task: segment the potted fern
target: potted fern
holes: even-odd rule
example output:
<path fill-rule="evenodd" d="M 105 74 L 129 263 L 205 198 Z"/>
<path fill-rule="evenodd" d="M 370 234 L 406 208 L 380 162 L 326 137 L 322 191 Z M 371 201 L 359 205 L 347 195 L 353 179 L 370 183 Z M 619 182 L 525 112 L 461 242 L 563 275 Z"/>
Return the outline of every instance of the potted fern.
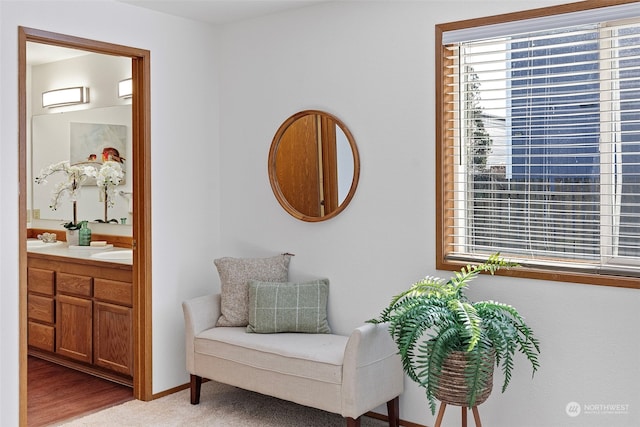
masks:
<path fill-rule="evenodd" d="M 464 267 L 448 280 L 434 277 L 426 277 L 395 297 L 376 319 L 368 320 L 372 323 L 389 322 L 390 333 L 398 347 L 405 373 L 420 386 L 425 388 L 431 411 L 435 415 L 436 399 L 446 403 L 472 408 L 483 402 L 491 392 L 494 366 L 499 367 L 504 375 L 502 391 L 506 390 L 511 378 L 516 350 L 525 355 L 532 366 L 534 375 L 538 367 L 539 341 L 514 307 L 493 301 L 470 302 L 464 293 L 470 282 L 482 272 L 493 274 L 501 268 L 518 266 L 505 260 L 498 254 L 492 254 L 485 263 Z"/>

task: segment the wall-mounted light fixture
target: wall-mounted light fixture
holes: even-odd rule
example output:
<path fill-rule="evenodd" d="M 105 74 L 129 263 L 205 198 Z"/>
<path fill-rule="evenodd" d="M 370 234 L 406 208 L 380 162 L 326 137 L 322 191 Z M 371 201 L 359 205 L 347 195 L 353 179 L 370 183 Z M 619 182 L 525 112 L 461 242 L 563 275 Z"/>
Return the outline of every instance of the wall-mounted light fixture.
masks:
<path fill-rule="evenodd" d="M 132 96 L 132 80 L 133 79 L 129 78 L 128 79 L 122 80 L 118 83 L 118 97 L 121 98 L 131 98 Z"/>
<path fill-rule="evenodd" d="M 89 102 L 88 92 L 88 88 L 80 86 L 81 87 L 75 87 L 59 89 L 48 91 L 42 93 L 42 107 L 55 107 L 69 105 L 80 104 Z"/>

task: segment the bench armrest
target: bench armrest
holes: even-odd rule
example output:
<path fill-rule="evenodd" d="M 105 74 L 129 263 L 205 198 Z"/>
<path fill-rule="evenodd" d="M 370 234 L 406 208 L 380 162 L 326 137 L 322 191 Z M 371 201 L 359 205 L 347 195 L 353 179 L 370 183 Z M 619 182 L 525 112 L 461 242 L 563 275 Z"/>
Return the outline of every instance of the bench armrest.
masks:
<path fill-rule="evenodd" d="M 203 331 L 214 327 L 221 313 L 220 308 L 220 294 L 210 294 L 182 302 L 185 325 L 186 367 L 188 372 L 194 373 L 194 352 L 195 337 Z"/>
<path fill-rule="evenodd" d="M 388 331 L 389 325 L 385 324 L 366 324 L 354 330 L 349 339 L 345 352 L 343 369 L 342 416 L 356 418 L 364 413 L 397 397 L 403 392 L 404 384 L 404 374 L 398 350 Z"/>

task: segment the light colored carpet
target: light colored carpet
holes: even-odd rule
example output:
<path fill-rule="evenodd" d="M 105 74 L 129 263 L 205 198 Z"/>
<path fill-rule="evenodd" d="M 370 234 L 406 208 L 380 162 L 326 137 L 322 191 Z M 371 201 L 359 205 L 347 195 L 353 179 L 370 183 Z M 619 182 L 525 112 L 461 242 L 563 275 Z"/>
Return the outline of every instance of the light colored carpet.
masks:
<path fill-rule="evenodd" d="M 189 390 L 184 390 L 165 397 L 148 402 L 134 400 L 63 424 L 64 427 L 97 426 L 141 427 L 156 426 L 210 426 L 239 427 L 257 426 L 262 427 L 345 427 L 347 421 L 339 415 L 326 412 L 251 392 L 227 385 L 211 381 L 202 384 L 200 405 L 190 405 Z M 385 422 L 365 416 L 362 420 L 362 427 L 383 427 L 389 425 Z"/>

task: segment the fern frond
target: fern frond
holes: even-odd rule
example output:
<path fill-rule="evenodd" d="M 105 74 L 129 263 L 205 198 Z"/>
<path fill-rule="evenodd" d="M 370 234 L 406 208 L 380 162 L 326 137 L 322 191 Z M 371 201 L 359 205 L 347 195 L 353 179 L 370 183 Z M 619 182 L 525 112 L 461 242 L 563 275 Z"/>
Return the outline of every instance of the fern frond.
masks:
<path fill-rule="evenodd" d="M 523 317 L 518 312 L 515 308 L 509 305 L 490 301 L 487 306 L 506 313 L 510 316 L 510 322 L 517 331 L 518 333 L 513 335 L 513 340 L 518 343 L 518 349 L 525 355 L 532 365 L 534 375 L 539 367 L 537 356 L 540 352 L 539 342 L 532 330 L 525 322 Z"/>
<path fill-rule="evenodd" d="M 393 297 L 388 306 L 384 308 L 380 315 L 376 318 L 371 319 L 366 322 L 371 323 L 384 323 L 390 321 L 396 311 L 407 305 L 411 301 L 416 301 L 416 298 L 427 298 L 432 297 L 436 299 L 442 297 L 443 291 L 444 280 L 434 277 L 429 276 L 415 283 L 408 289 Z"/>
<path fill-rule="evenodd" d="M 496 365 L 500 367 L 504 377 L 502 388 L 502 392 L 505 391 L 511 379 L 511 374 L 514 367 L 514 356 L 516 348 L 516 341 L 514 341 L 514 337 L 517 333 L 516 329 L 510 324 L 495 318 L 484 318 L 483 320 L 487 335 L 491 341 L 496 354 Z"/>
<path fill-rule="evenodd" d="M 471 351 L 466 353 L 467 357 L 467 364 L 465 372 L 465 378 L 469 393 L 467 397 L 468 407 L 473 407 L 481 391 L 487 386 L 490 375 L 493 371 L 493 362 L 491 347 L 490 343 L 485 340 L 481 340 L 477 346 Z"/>
<path fill-rule="evenodd" d="M 455 323 L 455 318 L 447 308 L 437 304 L 425 304 L 423 299 L 418 298 L 408 298 L 404 303 L 399 305 L 395 316 L 390 322 L 390 332 L 399 350 L 405 372 L 413 381 L 420 382 L 420 378 L 412 364 L 415 354 L 416 347 L 419 342 L 425 338 L 426 332 L 432 328 L 442 328 L 449 324 Z"/>
<path fill-rule="evenodd" d="M 535 337 L 532 330 L 526 324 L 523 318 L 514 307 L 509 305 L 492 301 L 484 301 L 473 304 L 481 318 L 485 319 L 485 326 L 492 326 L 494 331 L 500 330 L 504 335 L 504 339 L 509 343 L 508 351 L 512 356 L 515 352 L 516 346 L 519 351 L 524 354 L 531 364 L 533 369 L 533 375 L 539 367 L 538 356 L 540 350 L 538 341 Z M 505 359 L 501 366 L 505 378 L 502 389 L 504 391 L 509 383 L 513 366 L 512 359 L 508 358 L 507 353 L 503 353 L 498 356 Z M 493 322 L 489 321 L 491 318 Z"/>
<path fill-rule="evenodd" d="M 449 308 L 455 312 L 458 320 L 465 327 L 460 329 L 461 335 L 468 340 L 468 345 L 465 351 L 472 351 L 475 347 L 480 339 L 482 332 L 481 326 L 482 322 L 472 304 L 455 300 L 449 302 Z"/>
<path fill-rule="evenodd" d="M 468 287 L 469 282 L 476 278 L 481 272 L 488 272 L 492 275 L 501 268 L 515 267 L 519 264 L 508 261 L 501 257 L 499 253 L 496 253 L 489 256 L 486 262 L 475 265 L 467 265 L 463 267 L 457 272 L 455 272 L 454 277 L 450 279 L 451 284 L 458 294 Z"/>
<path fill-rule="evenodd" d="M 533 336 L 533 332 L 525 324 L 515 325 L 519 332 L 516 339 L 518 343 L 518 350 L 523 353 L 531 363 L 533 369 L 532 376 L 534 376 L 540 365 L 537 357 L 540 352 L 540 345 L 538 339 Z"/>
<path fill-rule="evenodd" d="M 420 352 L 416 360 L 416 367 L 420 369 L 419 374 L 422 381 L 417 383 L 426 389 L 426 393 L 429 400 L 430 408 L 433 414 L 435 414 L 435 390 L 438 386 L 444 362 L 449 355 L 451 347 L 454 346 L 459 336 L 458 325 L 453 323 L 447 328 L 439 331 L 436 337 L 420 344 Z"/>
<path fill-rule="evenodd" d="M 462 291 L 468 287 L 469 282 L 470 282 L 477 277 L 481 270 L 481 265 L 472 266 L 468 265 L 461 268 L 460 271 L 455 272 L 454 277 L 451 278 L 449 282 L 450 282 L 458 297 Z"/>
<path fill-rule="evenodd" d="M 447 286 L 447 284 L 444 279 L 431 276 L 428 276 L 415 283 L 411 286 L 407 292 L 411 294 L 420 295 L 424 295 L 436 297 L 440 298 L 449 296 L 450 290 Z"/>

